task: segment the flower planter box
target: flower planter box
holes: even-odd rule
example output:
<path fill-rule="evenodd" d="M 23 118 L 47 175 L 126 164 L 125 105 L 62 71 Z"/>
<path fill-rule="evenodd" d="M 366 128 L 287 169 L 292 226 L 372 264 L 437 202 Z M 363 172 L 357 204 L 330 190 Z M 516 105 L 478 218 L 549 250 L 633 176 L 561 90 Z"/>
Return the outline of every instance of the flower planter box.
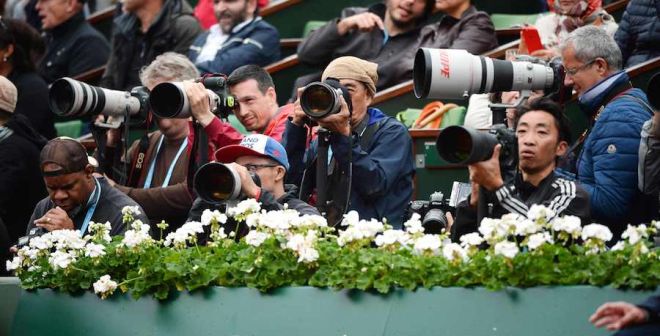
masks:
<path fill-rule="evenodd" d="M 264 294 L 252 288 L 224 288 L 216 287 L 192 293 L 174 293 L 168 300 L 160 302 L 150 297 L 133 300 L 127 295 L 116 294 L 104 301 L 90 292 L 75 296 L 50 290 L 21 291 L 14 317 L 10 335 L 276 335 L 503 335 L 607 335 L 607 332 L 595 328 L 586 321 L 596 307 L 605 301 L 620 300 L 639 302 L 652 293 L 585 286 L 541 287 L 525 289 L 510 288 L 502 291 L 491 291 L 481 288 L 446 288 L 420 289 L 416 291 L 396 290 L 387 295 L 353 290 L 336 291 L 309 287 L 286 287 Z M 5 306 L 13 304 L 6 297 L 10 287 L 19 288 L 15 283 L 0 286 L 0 300 Z M 0 322 L 7 319 L 2 315 Z"/>

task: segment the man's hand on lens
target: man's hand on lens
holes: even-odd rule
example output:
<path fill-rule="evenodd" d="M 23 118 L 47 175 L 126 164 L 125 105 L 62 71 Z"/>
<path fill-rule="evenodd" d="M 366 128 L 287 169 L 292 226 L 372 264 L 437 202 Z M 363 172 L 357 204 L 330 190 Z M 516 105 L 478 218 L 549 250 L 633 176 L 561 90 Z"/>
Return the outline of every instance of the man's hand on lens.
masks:
<path fill-rule="evenodd" d="M 345 18 L 338 22 L 337 27 L 338 34 L 342 36 L 353 30 L 357 29 L 361 31 L 370 31 L 374 29 L 378 28 L 384 31 L 385 30 L 383 21 L 379 16 L 373 13 L 369 12 L 358 14 Z"/>
<path fill-rule="evenodd" d="M 292 123 L 296 125 L 297 126 L 302 127 L 309 118 L 305 113 L 302 108 L 300 102 L 300 96 L 304 88 L 298 88 L 297 91 L 297 98 L 295 102 L 293 104 Z"/>
<path fill-rule="evenodd" d="M 346 136 L 350 136 L 351 127 L 350 122 L 350 114 L 347 105 L 342 95 L 341 98 L 341 109 L 338 113 L 330 115 L 318 120 L 318 124 L 322 127 L 327 129 L 333 132 Z"/>
<path fill-rule="evenodd" d="M 497 144 L 490 159 L 469 165 L 470 179 L 472 182 L 482 186 L 491 192 L 501 187 L 504 183 L 501 175 L 499 157 L 501 148 L 501 144 Z"/>
<path fill-rule="evenodd" d="M 247 168 L 241 165 L 234 163 L 227 164 L 236 170 L 240 176 L 241 182 L 241 187 L 242 193 L 246 196 L 250 198 L 256 198 L 259 193 L 261 188 L 255 184 Z"/>
<path fill-rule="evenodd" d="M 202 83 L 189 81 L 185 81 L 184 86 L 189 102 L 192 116 L 204 127 L 208 126 L 212 122 L 215 117 L 211 110 L 208 94 L 207 90 Z"/>
<path fill-rule="evenodd" d="M 72 230 L 74 229 L 74 225 L 72 221 L 64 210 L 58 206 L 50 210 L 42 217 L 34 221 L 34 222 L 37 227 L 41 227 L 49 231 L 68 229 Z"/>

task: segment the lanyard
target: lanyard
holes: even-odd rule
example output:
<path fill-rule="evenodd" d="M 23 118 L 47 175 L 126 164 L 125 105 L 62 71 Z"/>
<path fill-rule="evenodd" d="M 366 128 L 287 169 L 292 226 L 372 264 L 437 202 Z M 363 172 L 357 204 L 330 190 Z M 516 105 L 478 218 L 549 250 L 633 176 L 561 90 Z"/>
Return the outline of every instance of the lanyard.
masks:
<path fill-rule="evenodd" d="M 163 182 L 162 187 L 167 187 L 171 178 L 174 168 L 177 162 L 184 150 L 187 146 L 188 142 L 188 138 L 186 138 L 182 143 L 176 155 L 171 163 L 164 181 Z M 164 135 L 161 135 L 156 151 L 154 158 L 151 163 L 149 171 L 144 184 L 144 189 L 150 188 L 152 183 L 155 166 L 158 155 L 164 139 Z"/>
<path fill-rule="evenodd" d="M 88 209 L 80 230 L 81 237 L 86 232 L 87 228 L 92 217 L 94 213 L 96 207 L 99 201 L 101 193 L 101 188 L 100 184 L 96 178 L 94 178 L 96 186 L 94 193 L 90 196 L 90 200 L 87 202 L 91 201 L 96 195 L 95 199 L 91 205 Z"/>

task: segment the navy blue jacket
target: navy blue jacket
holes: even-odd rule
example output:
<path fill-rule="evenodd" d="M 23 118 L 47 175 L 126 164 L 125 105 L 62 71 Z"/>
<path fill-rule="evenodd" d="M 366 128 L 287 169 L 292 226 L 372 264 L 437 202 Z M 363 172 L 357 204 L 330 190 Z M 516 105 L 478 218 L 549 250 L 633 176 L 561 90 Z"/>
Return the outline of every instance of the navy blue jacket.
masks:
<path fill-rule="evenodd" d="M 622 52 L 623 56 L 623 63 L 626 68 L 660 56 L 660 18 L 660 1 L 654 0 L 631 0 L 624 13 L 614 38 Z"/>
<path fill-rule="evenodd" d="M 642 90 L 630 88 L 628 75 L 622 71 L 606 78 L 584 93 L 579 99 L 581 108 L 589 115 L 596 115 L 596 121 L 585 141 L 577 163 L 578 181 L 590 195 L 592 219 L 596 222 L 608 225 L 613 232 L 620 232 L 628 222 L 634 222 L 635 215 L 633 209 L 640 194 L 638 190 L 638 166 L 640 135 L 643 123 L 652 117 L 651 113 L 639 100 L 648 104 L 646 96 Z M 599 115 L 595 114 L 604 105 Z"/>
<path fill-rule="evenodd" d="M 649 312 L 649 322 L 660 322 L 660 295 L 653 295 L 646 300 L 642 303 L 638 305 L 638 306 L 643 308 Z"/>
<path fill-rule="evenodd" d="M 367 127 L 372 127 L 378 122 L 378 128 L 366 146 L 360 146 L 360 136 L 355 133 L 351 149 L 349 138 L 338 134 L 331 134 L 330 141 L 332 155 L 338 162 L 342 170 L 348 167 L 348 154 L 351 150 L 353 165 L 349 210 L 356 210 L 362 219 L 374 218 L 380 220 L 385 218 L 396 228 L 401 228 L 407 205 L 412 198 L 414 169 L 414 163 L 412 149 L 412 140 L 404 125 L 375 108 L 369 108 L 367 113 L 369 119 Z M 304 169 L 311 168 L 311 163 L 315 162 L 317 141 L 312 142 L 309 151 L 305 152 L 306 136 L 306 128 L 297 126 L 289 121 L 283 137 L 283 142 L 286 149 L 291 167 L 289 171 L 290 181 L 299 185 L 305 181 L 301 181 Z M 313 179 L 308 183 L 314 183 Z"/>
<path fill-rule="evenodd" d="M 201 73 L 218 73 L 229 74 L 234 70 L 242 65 L 255 64 L 261 66 L 265 66 L 280 59 L 279 34 L 276 28 L 264 21 L 261 17 L 257 17 L 251 22 L 236 32 L 232 31 L 230 35 L 216 54 L 214 60 L 197 63 L 196 60 L 202 48 L 206 42 L 209 32 L 204 32 L 199 35 L 190 47 L 188 56 L 195 64 Z"/>

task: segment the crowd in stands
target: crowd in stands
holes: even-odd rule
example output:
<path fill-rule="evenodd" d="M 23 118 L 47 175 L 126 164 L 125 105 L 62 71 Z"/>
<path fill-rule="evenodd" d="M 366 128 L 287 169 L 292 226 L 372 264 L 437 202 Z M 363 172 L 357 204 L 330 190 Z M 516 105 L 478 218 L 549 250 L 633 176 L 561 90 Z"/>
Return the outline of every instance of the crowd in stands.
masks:
<path fill-rule="evenodd" d="M 288 105 L 278 105 L 276 85 L 266 67 L 281 59 L 279 32 L 260 12 L 269 2 L 261 0 L 200 0 L 194 9 L 186 0 L 125 0 L 118 4 L 109 40 L 85 19 L 99 3 L 82 0 L 36 0 L 3 2 L 0 23 L 0 249 L 4 252 L 27 232 L 77 229 L 84 233 L 90 221 L 111 222 L 113 235 L 124 232 L 120 209 L 126 205 L 140 207 L 144 223 L 168 222 L 171 230 L 200 217 L 202 210 L 227 206 L 200 198 L 193 187 L 194 172 L 208 161 L 228 164 L 239 176 L 243 196 L 258 199 L 267 210 L 281 209 L 286 205 L 307 214 L 323 214 L 334 227 L 348 210 L 357 210 L 362 218 L 384 218 L 397 229 L 401 227 L 413 194 L 415 167 L 412 138 L 404 125 L 389 115 L 399 111 L 383 111 L 372 106 L 378 92 L 412 79 L 414 55 L 420 47 L 464 50 L 480 56 L 498 47 L 498 38 L 491 16 L 467 0 L 385 0 L 366 7 L 347 7 L 303 38 L 296 50 L 299 62 L 315 71 L 296 78 Z M 490 102 L 517 104 L 522 92 L 504 92 L 471 96 L 464 125 L 482 129 L 504 122 L 517 136 L 518 164 L 510 180 L 500 168 L 500 147 L 495 147 L 491 159 L 468 165 L 472 193 L 458 205 L 449 229 L 452 240 L 476 230 L 481 216 L 498 217 L 510 212 L 525 215 L 532 204 L 544 204 L 560 215 L 571 215 L 607 225 L 617 237 L 629 223 L 642 223 L 658 217 L 658 192 L 660 119 L 658 80 L 646 90 L 633 87 L 625 69 L 660 57 L 660 0 L 630 0 L 619 23 L 604 9 L 602 0 L 541 0 L 548 10 L 533 23 L 540 37 L 541 49 L 533 50 L 524 38 L 509 55 L 530 55 L 546 62 L 559 57 L 565 76 L 563 86 L 572 88 L 588 125 L 582 136 L 572 136 L 564 108 L 539 91 L 501 115 L 492 113 Z M 96 154 L 101 166 L 88 159 L 88 150 L 76 139 L 56 137 L 53 114 L 48 105 L 48 85 L 61 77 L 74 77 L 105 66 L 99 87 L 126 92 L 139 85 L 151 90 L 163 82 L 181 82 L 192 118 L 164 118 L 148 114 L 143 137 L 125 147 L 121 128 L 108 131 Z M 309 83 L 323 81 L 341 91 L 337 112 L 322 118 L 310 118 L 299 97 Z M 217 115 L 204 85 L 194 79 L 218 73 L 226 75 L 227 92 L 233 97 L 233 124 Z M 592 317 L 597 325 L 617 314 L 634 314 L 633 322 L 658 321 L 658 302 L 652 300 L 642 306 L 607 306 Z M 319 174 L 327 174 L 325 186 L 317 185 Z"/>

